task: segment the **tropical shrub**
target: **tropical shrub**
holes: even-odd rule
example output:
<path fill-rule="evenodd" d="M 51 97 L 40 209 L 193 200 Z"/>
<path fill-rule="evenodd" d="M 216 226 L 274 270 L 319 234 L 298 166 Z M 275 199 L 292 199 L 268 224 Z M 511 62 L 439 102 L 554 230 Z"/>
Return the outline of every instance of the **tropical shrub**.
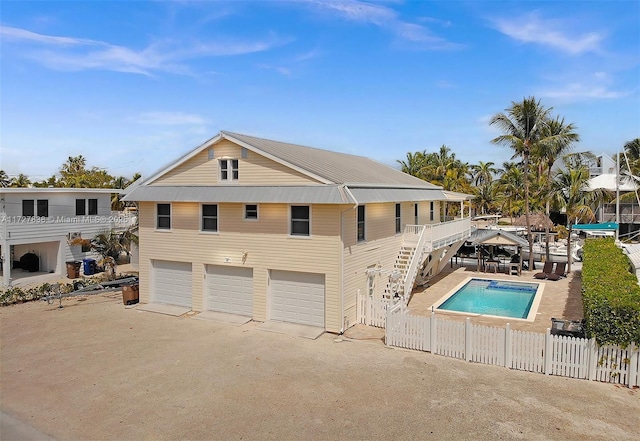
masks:
<path fill-rule="evenodd" d="M 587 239 L 583 250 L 582 289 L 584 314 L 586 321 L 587 334 L 595 339 L 599 345 L 613 344 L 625 347 L 633 342 L 640 344 L 640 289 L 637 278 L 631 271 L 631 265 L 628 258 L 615 244 L 612 238 Z"/>

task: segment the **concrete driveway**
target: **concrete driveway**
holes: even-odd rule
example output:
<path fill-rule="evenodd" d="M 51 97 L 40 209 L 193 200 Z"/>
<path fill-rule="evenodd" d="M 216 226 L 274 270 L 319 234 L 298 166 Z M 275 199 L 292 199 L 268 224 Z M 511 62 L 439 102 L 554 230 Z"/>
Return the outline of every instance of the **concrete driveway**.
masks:
<path fill-rule="evenodd" d="M 613 385 L 535 374 L 476 364 L 418 352 L 386 348 L 377 340 L 356 341 L 326 334 L 314 340 L 260 331 L 254 323 L 237 326 L 125 309 L 118 293 L 64 301 L 63 310 L 40 302 L 1 308 L 1 411 L 58 440 L 147 440 L 202 439 L 246 440 L 253 439 L 294 440 L 421 439 L 626 440 L 637 439 L 640 422 L 640 392 Z M 1 439 L 8 439 L 8 424 L 3 424 Z"/>

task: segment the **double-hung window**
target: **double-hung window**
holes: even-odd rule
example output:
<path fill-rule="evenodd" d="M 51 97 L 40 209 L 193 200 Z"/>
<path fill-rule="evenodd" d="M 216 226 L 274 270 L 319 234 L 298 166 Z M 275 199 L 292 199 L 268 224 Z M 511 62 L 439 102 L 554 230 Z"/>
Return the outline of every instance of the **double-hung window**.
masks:
<path fill-rule="evenodd" d="M 96 199 L 88 199 L 88 215 L 97 215 L 98 213 L 98 200 Z"/>
<path fill-rule="evenodd" d="M 86 214 L 85 203 L 85 199 L 76 199 L 76 216 L 82 216 Z"/>
<path fill-rule="evenodd" d="M 202 204 L 202 218 L 201 227 L 202 231 L 213 232 L 218 232 L 218 206 L 214 204 Z"/>
<path fill-rule="evenodd" d="M 35 215 L 34 206 L 35 201 L 33 200 L 22 200 L 22 216 L 27 217 L 32 217 Z"/>
<path fill-rule="evenodd" d="M 298 236 L 310 236 L 310 206 L 291 206 L 291 235 Z"/>
<path fill-rule="evenodd" d="M 395 230 L 396 234 L 401 233 L 401 226 L 402 228 L 401 221 L 401 204 L 396 202 L 395 207 Z"/>
<path fill-rule="evenodd" d="M 37 200 L 36 207 L 37 205 L 37 216 L 40 217 L 47 217 L 49 216 L 48 205 L 48 200 Z"/>
<path fill-rule="evenodd" d="M 359 205 L 357 209 L 357 241 L 360 242 L 365 241 L 365 205 Z"/>
<path fill-rule="evenodd" d="M 257 220 L 258 218 L 258 205 L 254 204 L 246 204 L 245 207 L 244 219 L 247 220 Z"/>
<path fill-rule="evenodd" d="M 430 221 L 434 221 L 434 203 L 432 200 L 430 203 Z"/>
<path fill-rule="evenodd" d="M 219 163 L 220 167 L 220 181 L 237 181 L 239 176 L 239 161 L 236 159 L 221 159 Z"/>
<path fill-rule="evenodd" d="M 171 205 L 167 203 L 157 203 L 157 223 L 156 225 L 157 229 L 171 229 Z"/>

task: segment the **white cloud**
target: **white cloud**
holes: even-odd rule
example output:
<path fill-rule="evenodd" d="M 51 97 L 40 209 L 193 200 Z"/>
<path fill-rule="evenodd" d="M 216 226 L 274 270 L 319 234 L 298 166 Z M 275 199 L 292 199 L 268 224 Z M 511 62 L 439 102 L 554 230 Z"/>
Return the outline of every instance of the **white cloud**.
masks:
<path fill-rule="evenodd" d="M 552 47 L 566 53 L 576 55 L 588 52 L 598 52 L 604 35 L 597 32 L 591 32 L 574 35 L 566 30 L 571 28 L 570 24 L 559 20 L 541 18 L 536 11 L 524 16 L 492 19 L 491 22 L 496 30 L 516 40 L 526 43 L 533 43 Z"/>
<path fill-rule="evenodd" d="M 78 38 L 45 35 L 18 28 L 0 26 L 0 34 L 8 41 L 18 44 L 36 45 L 35 49 L 21 49 L 21 54 L 54 70 L 78 71 L 85 70 L 106 70 L 151 75 L 155 72 L 168 72 L 187 75 L 192 74 L 185 61 L 199 58 L 246 54 L 266 51 L 274 47 L 288 43 L 289 40 L 270 35 L 259 41 L 242 41 L 228 40 L 224 41 L 188 42 L 162 41 L 152 43 L 140 50 L 93 40 Z"/>
<path fill-rule="evenodd" d="M 570 83 L 563 86 L 544 90 L 541 91 L 538 95 L 542 96 L 567 100 L 592 99 L 612 99 L 624 97 L 632 94 L 635 91 L 617 91 L 609 89 L 606 85 L 581 83 L 577 82 L 575 83 Z"/>
<path fill-rule="evenodd" d="M 456 49 L 462 46 L 435 35 L 426 27 L 419 24 L 403 21 L 395 10 L 377 3 L 372 3 L 356 0 L 303 0 L 302 2 L 331 13 L 343 19 L 377 26 L 389 30 L 401 39 L 414 43 L 419 43 L 422 49 Z"/>

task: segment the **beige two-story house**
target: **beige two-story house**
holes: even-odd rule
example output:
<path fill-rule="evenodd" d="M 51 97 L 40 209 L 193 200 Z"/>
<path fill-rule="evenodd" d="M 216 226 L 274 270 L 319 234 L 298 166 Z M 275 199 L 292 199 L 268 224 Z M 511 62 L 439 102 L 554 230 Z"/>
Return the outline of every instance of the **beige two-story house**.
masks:
<path fill-rule="evenodd" d="M 248 316 L 258 321 L 280 321 L 315 326 L 339 334 L 357 322 L 356 297 L 359 290 L 377 296 L 409 293 L 418 275 L 437 272 L 470 234 L 469 209 L 463 204 L 468 196 L 444 191 L 438 187 L 368 158 L 264 139 L 224 131 L 147 179 L 123 198 L 139 203 L 140 302 L 176 305 L 196 311 L 214 311 Z M 448 205 L 456 215 L 451 219 L 442 218 Z"/>

